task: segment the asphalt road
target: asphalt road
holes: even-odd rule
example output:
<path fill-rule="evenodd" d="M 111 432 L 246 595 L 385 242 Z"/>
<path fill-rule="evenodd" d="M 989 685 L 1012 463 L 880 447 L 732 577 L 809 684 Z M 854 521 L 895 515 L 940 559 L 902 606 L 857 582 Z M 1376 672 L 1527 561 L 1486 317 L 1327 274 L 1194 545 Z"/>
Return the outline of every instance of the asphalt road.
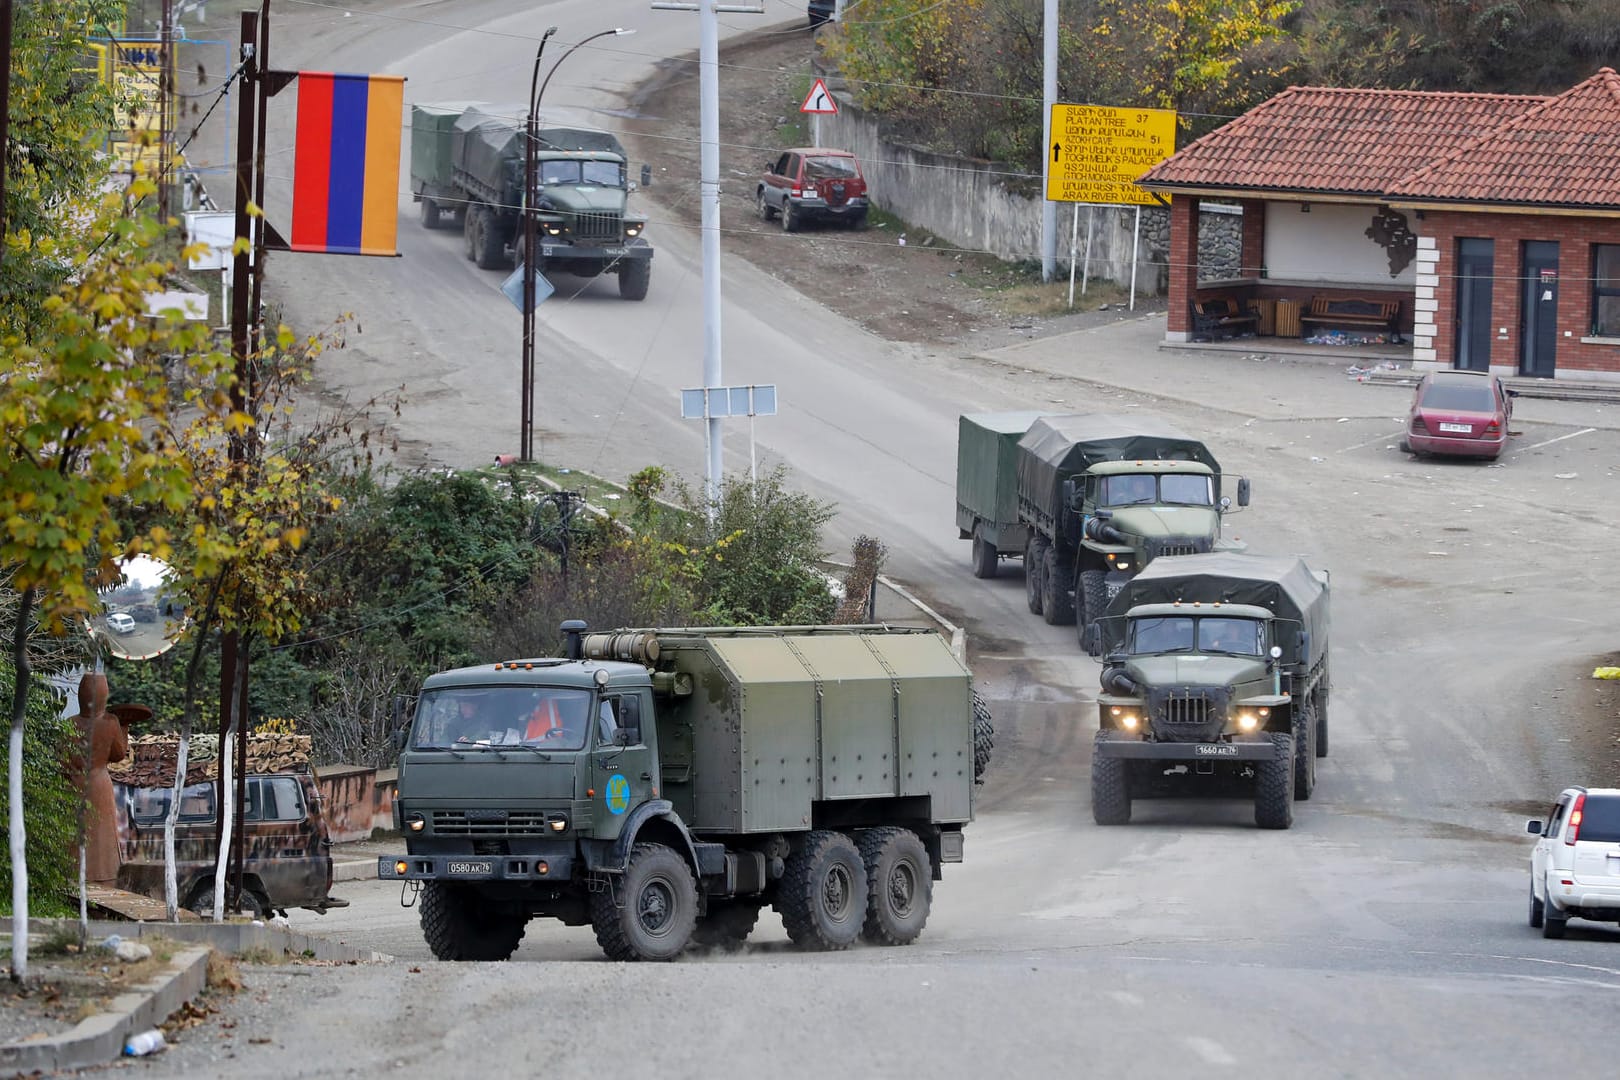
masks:
<path fill-rule="evenodd" d="M 1411 461 L 1393 449 L 1405 391 L 1349 387 L 1333 369 L 1157 354 L 1150 328 L 1124 326 L 1041 352 L 1038 344 L 986 358 L 933 356 L 871 338 L 733 259 L 725 267 L 727 382 L 776 381 L 784 409 L 757 432 L 763 460 L 789 463 L 797 484 L 839 502 L 833 542 L 867 531 L 889 543 L 891 571 L 970 629 L 976 670 L 998 713 L 998 757 L 960 866 L 947 869 L 926 936 L 912 948 L 803 957 L 768 917 L 746 952 L 641 968 L 601 962 L 589 932 L 535 923 L 511 965 L 443 965 L 431 961 L 395 886 L 346 884 L 351 909 L 293 921 L 400 957 L 387 966 L 252 971 L 249 991 L 160 1060 L 134 1066 L 168 1075 L 329 1075 L 392 1068 L 414 1075 L 655 1069 L 668 1077 L 716 1074 L 973 1076 L 1031 1070 L 1346 1076 L 1519 1075 L 1555 1063 L 1569 1074 L 1607 1074 L 1612 1056 L 1601 1043 L 1620 990 L 1620 931 L 1576 922 L 1567 941 L 1545 941 L 1525 926 L 1527 842 L 1522 823 L 1566 783 L 1603 778 L 1614 766 L 1613 718 L 1587 715 L 1579 693 L 1595 657 L 1617 647 L 1612 582 L 1620 435 L 1601 406 L 1521 400 L 1513 450 L 1501 467 Z M 1231 524 L 1257 551 L 1299 552 L 1334 575 L 1332 751 L 1289 833 L 1258 832 L 1244 803 L 1141 801 L 1130 827 L 1095 828 L 1086 791 L 1097 665 L 1076 650 L 1073 629 L 1048 627 L 1026 612 L 1017 563 L 989 582 L 973 580 L 951 522 L 956 414 L 964 410 L 1158 408 L 1207 438 L 1227 468 L 1255 479 L 1255 505 Z M 270 294 L 306 320 L 341 304 L 363 328 L 326 366 L 327 389 L 361 395 L 406 382 L 408 453 L 423 463 L 470 464 L 515 448 L 517 315 L 449 233 L 422 233 L 402 198 L 402 260 L 279 258 Z M 653 292 L 643 305 L 620 302 L 610 281 L 541 310 L 551 334 L 543 374 L 541 456 L 612 476 L 658 460 L 698 474 L 702 432 L 678 420 L 674 390 L 700 381 L 702 344 L 695 235 L 655 224 Z M 616 1 L 524 7 L 505 1 L 389 7 L 395 19 L 310 8 L 280 22 L 277 64 L 408 73 L 408 100 L 522 97 L 538 32 L 556 22 L 564 39 L 619 22 L 642 29 L 613 52 L 576 52 L 547 96 L 603 119 L 652 62 L 696 44 L 692 18 Z M 727 441 L 729 467 L 747 467 L 742 432 Z"/>

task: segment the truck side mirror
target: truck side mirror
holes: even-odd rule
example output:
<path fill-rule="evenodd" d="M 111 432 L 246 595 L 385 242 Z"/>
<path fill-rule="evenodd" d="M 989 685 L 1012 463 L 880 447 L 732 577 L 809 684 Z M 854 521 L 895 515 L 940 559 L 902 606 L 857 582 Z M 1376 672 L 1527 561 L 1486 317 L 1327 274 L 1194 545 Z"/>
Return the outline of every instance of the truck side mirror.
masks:
<path fill-rule="evenodd" d="M 1092 657 L 1101 656 L 1101 629 L 1099 624 L 1093 622 L 1085 627 L 1083 635 L 1083 647 L 1085 652 Z"/>
<path fill-rule="evenodd" d="M 1238 481 L 1238 506 L 1243 507 L 1248 506 L 1250 502 L 1251 492 L 1250 480 L 1245 477 L 1240 477 Z"/>
<path fill-rule="evenodd" d="M 1302 630 L 1298 632 L 1297 643 L 1297 648 L 1299 657 L 1301 662 L 1306 662 L 1309 658 L 1309 635 L 1308 631 Z"/>
<path fill-rule="evenodd" d="M 641 166 L 640 175 L 640 187 L 644 189 L 652 187 L 652 170 L 650 164 L 644 164 Z"/>

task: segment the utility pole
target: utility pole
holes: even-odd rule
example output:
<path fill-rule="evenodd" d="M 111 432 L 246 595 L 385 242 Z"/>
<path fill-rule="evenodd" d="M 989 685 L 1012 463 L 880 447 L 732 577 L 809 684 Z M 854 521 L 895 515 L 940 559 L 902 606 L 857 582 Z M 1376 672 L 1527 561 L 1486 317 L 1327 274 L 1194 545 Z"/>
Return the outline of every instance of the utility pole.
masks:
<path fill-rule="evenodd" d="M 13 24 L 13 0 L 0 0 L 0 259 L 3 259 L 6 210 L 5 197 L 5 166 L 9 134 L 9 101 Z"/>
<path fill-rule="evenodd" d="M 174 93 L 175 89 L 171 75 L 174 63 L 172 31 L 173 21 L 173 0 L 162 0 L 159 57 L 159 98 L 158 102 L 159 132 L 157 151 L 158 218 L 166 226 L 170 210 L 170 147 L 173 140 Z"/>
<path fill-rule="evenodd" d="M 764 14 L 763 6 L 721 4 L 706 0 L 701 3 L 655 2 L 651 5 L 654 10 L 698 11 L 700 18 L 700 196 L 703 269 L 704 350 L 704 388 L 722 387 L 719 172 L 718 13 Z M 718 501 L 723 473 L 723 431 L 720 417 L 706 419 L 707 451 L 706 496 L 711 509 Z"/>
<path fill-rule="evenodd" d="M 1048 149 L 1051 145 L 1051 116 L 1057 97 L 1058 75 L 1058 0 L 1044 0 L 1043 33 L 1043 161 L 1041 223 L 1041 265 L 1043 282 L 1051 282 L 1055 276 L 1055 260 L 1057 245 L 1057 205 L 1046 196 L 1052 163 Z"/>

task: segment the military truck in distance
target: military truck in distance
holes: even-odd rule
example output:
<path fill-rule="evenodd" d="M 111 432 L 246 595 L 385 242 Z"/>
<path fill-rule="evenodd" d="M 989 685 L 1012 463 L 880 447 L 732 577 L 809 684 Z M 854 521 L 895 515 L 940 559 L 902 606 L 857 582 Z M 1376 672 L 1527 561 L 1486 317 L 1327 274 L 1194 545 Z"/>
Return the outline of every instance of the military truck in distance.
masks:
<path fill-rule="evenodd" d="M 1023 538 L 1027 604 L 1051 625 L 1076 623 L 1082 645 L 1086 628 L 1124 581 L 1158 556 L 1243 548 L 1240 543 L 1221 538 L 1221 521 L 1231 502 L 1221 496 L 1222 475 L 1217 461 L 1204 444 L 1152 415 L 1079 414 L 1036 417 L 1017 442 L 1012 472 L 986 465 L 991 448 L 999 456 L 1003 444 L 975 435 L 972 441 L 980 448 L 965 467 L 959 443 L 958 528 L 965 533 L 964 501 L 977 508 L 997 507 L 997 518 L 981 512 L 974 526 L 981 535 L 996 535 L 998 554 L 1011 539 Z M 1019 530 L 987 524 L 998 519 L 1011 484 Z M 1247 478 L 1237 479 L 1237 504 L 1247 506 L 1251 492 Z M 974 429 L 988 431 L 995 425 L 987 418 L 975 418 Z M 1018 414 L 1003 414 L 1002 428 L 1016 425 Z"/>
<path fill-rule="evenodd" d="M 1104 656 L 1091 777 L 1093 818 L 1103 826 L 1128 823 L 1133 797 L 1253 792 L 1257 826 L 1284 830 L 1293 823 L 1292 802 L 1311 797 L 1317 760 L 1328 753 L 1329 645 L 1329 578 L 1297 558 L 1213 552 L 1155 561 L 1123 587 L 1099 622 L 1095 649 Z"/>
<path fill-rule="evenodd" d="M 379 859 L 379 876 L 418 885 L 423 936 L 442 960 L 502 960 L 516 949 L 531 917 L 592 926 L 605 953 L 616 960 L 667 960 L 693 942 L 740 945 L 767 904 L 774 905 L 795 945 L 812 950 L 842 949 L 861 937 L 888 946 L 910 943 L 923 931 L 943 864 L 962 861 L 964 825 L 973 819 L 976 716 L 969 674 L 940 635 L 923 629 L 884 626 L 663 629 L 586 634 L 584 622 L 563 623 L 568 655 L 440 672 L 424 681 L 401 753 L 396 816 L 408 854 Z"/>
<path fill-rule="evenodd" d="M 960 539 L 971 539 L 973 575 L 982 579 L 997 576 L 1000 558 L 1023 555 L 1030 536 L 1028 524 L 1018 514 L 1017 465 L 1020 439 L 1040 416 L 1038 412 L 1007 412 L 962 415 L 959 419 L 957 482 L 957 517 Z"/>
<path fill-rule="evenodd" d="M 522 208 L 531 202 L 524 197 L 524 148 L 526 107 L 456 102 L 412 105 L 411 188 L 424 228 L 438 228 L 449 214 L 462 224 L 466 256 L 483 269 L 507 268 L 523 258 Z M 538 131 L 536 189 L 531 195 L 536 212 L 539 248 L 535 265 L 542 274 L 557 271 L 582 276 L 617 274 L 621 298 L 643 300 L 648 291 L 653 250 L 645 237 L 646 218 L 627 213 L 628 165 L 624 148 L 611 133 L 549 126 Z"/>

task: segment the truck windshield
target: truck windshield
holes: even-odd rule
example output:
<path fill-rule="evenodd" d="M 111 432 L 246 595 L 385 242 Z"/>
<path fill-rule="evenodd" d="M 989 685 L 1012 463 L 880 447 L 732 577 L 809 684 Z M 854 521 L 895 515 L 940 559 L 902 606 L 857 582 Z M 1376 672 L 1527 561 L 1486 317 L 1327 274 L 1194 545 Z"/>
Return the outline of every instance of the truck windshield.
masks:
<path fill-rule="evenodd" d="M 540 168 L 541 183 L 548 186 L 564 184 L 623 187 L 623 167 L 617 162 L 589 160 L 585 161 L 570 160 L 542 161 Z"/>
<path fill-rule="evenodd" d="M 1195 639 L 1193 618 L 1188 617 L 1157 617 L 1131 620 L 1130 652 L 1138 654 L 1178 651 L 1192 651 Z"/>
<path fill-rule="evenodd" d="M 1131 621 L 1130 652 L 1139 654 L 1185 651 L 1212 652 L 1258 656 L 1264 654 L 1264 627 L 1260 621 L 1246 618 L 1171 616 L 1165 617 L 1138 618 Z"/>
<path fill-rule="evenodd" d="M 503 686 L 495 687 L 458 687 L 424 692 L 417 706 L 412 746 L 417 749 L 478 750 L 503 747 L 524 746 L 547 750 L 578 750 L 584 747 L 590 715 L 592 692 L 585 689 L 546 687 Z"/>
<path fill-rule="evenodd" d="M 1199 620 L 1198 633 L 1199 651 L 1258 656 L 1263 654 L 1264 644 L 1263 626 L 1258 620 L 1239 618 L 1218 618 L 1206 617 Z"/>
<path fill-rule="evenodd" d="M 1211 478 L 1207 476 L 1190 474 L 1176 474 L 1160 476 L 1160 495 L 1162 503 L 1173 504 L 1210 506 L 1214 503 Z"/>
<path fill-rule="evenodd" d="M 1212 481 L 1207 476 L 1192 474 L 1161 475 L 1151 474 L 1128 474 L 1103 477 L 1100 486 L 1099 501 L 1102 506 L 1114 506 L 1152 504 L 1213 505 Z"/>

